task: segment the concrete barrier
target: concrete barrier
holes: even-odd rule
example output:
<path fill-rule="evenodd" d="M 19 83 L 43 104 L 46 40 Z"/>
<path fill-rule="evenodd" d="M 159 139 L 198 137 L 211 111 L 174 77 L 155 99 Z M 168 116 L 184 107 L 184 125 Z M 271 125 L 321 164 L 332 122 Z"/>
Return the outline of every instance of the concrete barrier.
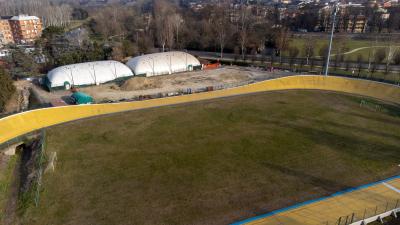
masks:
<path fill-rule="evenodd" d="M 0 119 L 0 144 L 4 143 L 15 138 L 39 129 L 54 125 L 85 118 L 101 115 L 132 110 L 176 104 L 244 94 L 268 91 L 298 89 L 313 89 L 343 92 L 371 97 L 394 103 L 400 103 L 400 89 L 398 86 L 371 81 L 340 77 L 305 75 L 293 76 L 274 79 L 229 89 L 171 97 L 155 99 L 143 101 L 103 104 L 86 105 L 66 106 L 33 110 L 13 115 Z"/>

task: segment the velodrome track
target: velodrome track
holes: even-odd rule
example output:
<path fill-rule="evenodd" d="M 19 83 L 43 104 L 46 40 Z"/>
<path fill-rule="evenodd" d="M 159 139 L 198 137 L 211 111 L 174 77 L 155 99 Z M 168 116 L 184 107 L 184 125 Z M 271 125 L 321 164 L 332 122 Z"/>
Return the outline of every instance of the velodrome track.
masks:
<path fill-rule="evenodd" d="M 400 207 L 400 176 L 396 176 L 385 180 L 342 191 L 327 197 L 316 199 L 278 210 L 231 224 L 232 225 L 320 225 L 354 225 L 350 222 L 357 222 L 374 216 L 395 208 Z M 371 221 L 376 221 L 376 217 L 375 219 Z"/>
<path fill-rule="evenodd" d="M 13 139 L 24 135 L 36 130 L 63 123 L 85 118 L 119 112 L 176 104 L 185 103 L 216 98 L 267 91 L 298 89 L 312 89 L 334 91 L 366 96 L 398 104 L 400 103 L 400 87 L 393 85 L 366 80 L 329 76 L 301 75 L 274 79 L 229 89 L 171 97 L 140 101 L 105 104 L 79 105 L 47 108 L 29 111 L 13 115 L 0 119 L 0 145 Z"/>
<path fill-rule="evenodd" d="M 0 145 L 36 130 L 71 121 L 101 115 L 132 110 L 191 102 L 237 95 L 268 91 L 298 89 L 311 89 L 341 92 L 371 97 L 396 104 L 400 104 L 400 87 L 393 85 L 364 80 L 329 76 L 299 75 L 274 79 L 230 89 L 186 95 L 141 101 L 106 104 L 83 105 L 48 108 L 29 111 L 17 114 L 0 119 Z M 333 220 L 356 211 L 363 210 L 367 207 L 374 207 L 387 201 L 394 201 L 400 198 L 400 176 L 390 180 L 366 186 L 330 197 L 317 200 L 260 216 L 236 223 L 289 225 L 306 224 L 326 224 L 327 220 Z M 387 184 L 392 185 L 393 188 L 388 188 Z"/>

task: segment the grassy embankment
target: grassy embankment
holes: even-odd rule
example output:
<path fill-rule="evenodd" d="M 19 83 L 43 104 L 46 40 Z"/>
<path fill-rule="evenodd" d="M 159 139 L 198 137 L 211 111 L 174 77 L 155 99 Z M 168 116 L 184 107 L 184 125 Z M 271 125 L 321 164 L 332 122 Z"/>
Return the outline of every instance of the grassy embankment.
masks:
<path fill-rule="evenodd" d="M 3 163 L 0 167 L 0 223 L 4 220 L 6 204 L 10 197 L 10 191 L 11 185 L 14 179 L 13 174 L 14 176 L 14 171 L 17 164 L 17 160 L 18 156 L 0 156 L 1 157 L 0 161 L 3 160 L 1 163 Z"/>
<path fill-rule="evenodd" d="M 400 107 L 372 100 L 359 104 L 363 98 L 335 93 L 315 91 L 281 91 L 220 99 L 181 105 L 149 109 L 91 119 L 62 125 L 48 129 L 47 150 L 57 151 L 58 159 L 56 171 L 45 175 L 43 181 L 40 206 L 28 208 L 22 221 L 27 224 L 224 224 L 325 195 L 347 188 L 379 180 L 399 173 L 400 151 Z"/>

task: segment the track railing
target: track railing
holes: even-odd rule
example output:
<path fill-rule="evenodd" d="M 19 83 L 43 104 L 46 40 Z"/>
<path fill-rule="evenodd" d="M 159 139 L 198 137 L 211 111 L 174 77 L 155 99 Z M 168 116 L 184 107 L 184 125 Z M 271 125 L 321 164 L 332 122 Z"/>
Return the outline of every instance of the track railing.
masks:
<path fill-rule="evenodd" d="M 140 101 L 100 104 L 68 106 L 39 109 L 25 112 L 13 115 L 0 119 L 0 144 L 7 144 L 7 142 L 40 129 L 55 125 L 85 118 L 114 113 L 128 111 L 190 102 L 232 96 L 237 95 L 268 91 L 299 89 L 314 89 L 348 93 L 370 97 L 398 104 L 400 103 L 400 87 L 393 85 L 371 81 L 341 77 L 306 75 L 300 75 L 273 79 L 246 85 L 239 87 L 207 92 L 178 96 L 155 99 Z"/>

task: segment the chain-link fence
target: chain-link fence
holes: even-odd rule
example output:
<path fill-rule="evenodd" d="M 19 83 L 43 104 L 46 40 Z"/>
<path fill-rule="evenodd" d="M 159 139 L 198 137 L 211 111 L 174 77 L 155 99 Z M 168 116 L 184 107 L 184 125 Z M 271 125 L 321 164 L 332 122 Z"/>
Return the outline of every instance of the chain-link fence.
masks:
<path fill-rule="evenodd" d="M 362 221 L 369 218 L 376 216 L 389 211 L 397 209 L 400 207 L 400 201 L 398 198 L 397 200 L 387 201 L 381 204 L 371 207 L 366 207 L 362 209 L 354 211 L 351 213 L 347 215 L 339 217 L 337 220 L 325 221 L 327 222 L 322 223 L 322 225 L 349 225 L 355 222 Z"/>

